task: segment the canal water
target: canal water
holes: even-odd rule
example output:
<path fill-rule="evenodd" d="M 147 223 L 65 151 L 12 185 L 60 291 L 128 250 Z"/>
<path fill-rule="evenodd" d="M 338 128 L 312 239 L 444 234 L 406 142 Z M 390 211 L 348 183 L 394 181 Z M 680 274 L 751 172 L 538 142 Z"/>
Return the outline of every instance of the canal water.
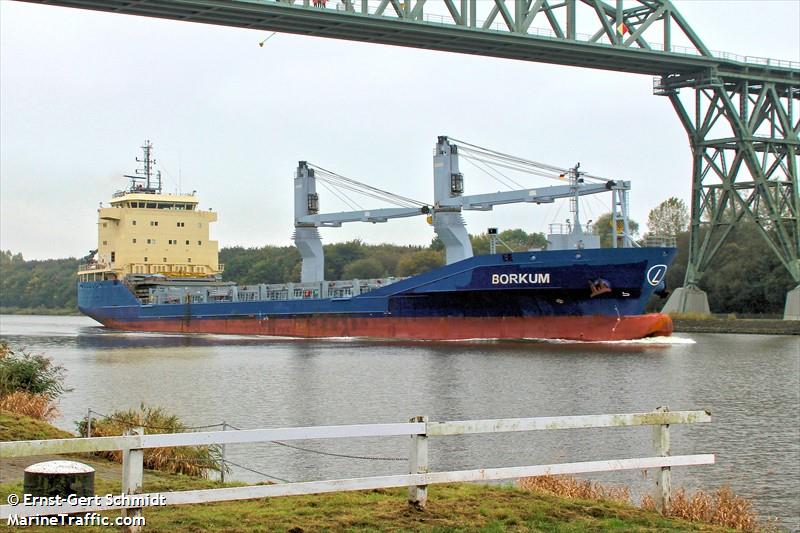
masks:
<path fill-rule="evenodd" d="M 601 414 L 646 411 L 665 405 L 674 410 L 708 409 L 713 423 L 671 427 L 673 454 L 716 453 L 716 465 L 673 469 L 673 485 L 710 490 L 726 485 L 753 500 L 761 517 L 778 517 L 783 527 L 796 532 L 800 525 L 800 336 L 680 334 L 668 339 L 610 343 L 508 342 L 375 342 L 351 339 L 301 340 L 203 335 L 167 335 L 113 332 L 84 317 L 1 316 L 0 338 L 13 346 L 48 355 L 66 368 L 69 391 L 60 401 L 61 416 L 55 423 L 69 431 L 90 408 L 100 413 L 136 407 L 142 403 L 166 407 L 192 426 L 224 422 L 240 428 L 254 428 L 407 421 L 411 416 L 426 415 L 435 420 Z M 431 470 L 461 469 L 652 456 L 651 428 L 607 429 L 550 431 L 431 439 Z M 404 473 L 407 463 L 338 457 L 267 444 L 228 445 L 227 459 L 263 474 L 292 481 Z M 342 455 L 407 457 L 408 438 L 300 441 L 303 448 Z M 630 486 L 637 496 L 650 489 L 654 480 L 638 471 L 590 476 L 605 482 Z M 269 479 L 235 466 L 232 476 L 249 483 Z"/>

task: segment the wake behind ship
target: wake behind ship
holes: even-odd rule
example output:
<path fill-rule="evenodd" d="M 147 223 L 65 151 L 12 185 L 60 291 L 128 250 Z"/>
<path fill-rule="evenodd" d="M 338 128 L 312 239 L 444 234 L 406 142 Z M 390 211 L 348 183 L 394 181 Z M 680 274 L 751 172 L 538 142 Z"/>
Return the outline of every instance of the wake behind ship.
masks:
<path fill-rule="evenodd" d="M 664 290 L 664 277 L 676 251 L 670 247 L 631 247 L 627 232 L 627 182 L 597 179 L 592 184 L 578 168 L 565 169 L 557 176 L 569 184 L 468 196 L 463 194 L 463 176 L 458 170 L 458 154 L 496 156 L 479 147 L 440 136 L 434 157 L 434 201 L 432 207 L 370 187 L 301 161 L 295 176 L 295 241 L 303 260 L 301 279 L 298 283 L 239 285 L 222 280 L 223 265 L 218 263 L 218 243 L 209 239 L 209 225 L 216 220 L 216 213 L 199 210 L 196 195 L 163 194 L 159 175 L 153 171 L 152 144 L 145 142 L 142 171 L 130 177 L 130 188 L 115 194 L 108 207 L 99 209 L 98 249 L 79 272 L 78 303 L 80 311 L 112 329 L 156 332 L 243 334 L 297 337 L 359 337 L 431 340 L 482 339 L 562 339 L 604 341 L 668 335 L 673 331 L 669 316 L 643 313 L 650 295 Z M 445 247 L 446 265 L 413 277 L 330 281 L 324 279 L 324 256 L 318 229 L 355 221 L 378 222 L 416 215 L 426 216 Z M 551 233 L 549 249 L 496 253 L 497 231 L 490 228 L 491 254 L 474 256 L 461 213 L 465 209 L 489 210 L 495 205 L 518 202 L 549 203 L 562 198 L 569 199 L 573 218 L 567 231 Z M 364 187 L 403 200 L 402 207 L 320 214 L 316 180 Z M 599 237 L 579 224 L 578 197 L 603 192 L 614 195 L 613 248 L 600 248 Z"/>

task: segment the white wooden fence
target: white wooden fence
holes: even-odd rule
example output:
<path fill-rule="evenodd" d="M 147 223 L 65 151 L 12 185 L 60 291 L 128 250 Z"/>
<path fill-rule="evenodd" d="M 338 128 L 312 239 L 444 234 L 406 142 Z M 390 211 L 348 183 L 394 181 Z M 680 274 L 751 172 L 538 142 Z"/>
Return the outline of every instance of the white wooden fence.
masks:
<path fill-rule="evenodd" d="M 661 407 L 652 412 L 623 414 L 433 422 L 424 417 L 416 417 L 405 423 L 304 427 L 145 435 L 139 427 L 125 436 L 6 442 L 0 443 L 0 458 L 119 450 L 123 451 L 123 493 L 138 495 L 136 508 L 125 505 L 0 506 L 0 519 L 5 520 L 11 515 L 27 516 L 104 511 L 122 509 L 126 516 L 140 516 L 143 507 L 154 505 L 176 505 L 252 499 L 270 497 L 409 486 L 409 504 L 423 508 L 427 500 L 427 486 L 432 484 L 510 479 L 531 476 L 651 469 L 660 469 L 656 477 L 655 499 L 660 509 L 668 508 L 670 497 L 670 471 L 671 467 L 713 464 L 716 456 L 709 454 L 671 456 L 670 451 L 669 425 L 711 422 L 711 414 L 706 411 L 671 411 Z M 179 491 L 153 494 L 143 493 L 143 450 L 148 448 L 316 439 L 375 437 L 382 436 L 411 436 L 408 474 L 198 490 Z M 454 435 L 588 428 L 618 428 L 643 425 L 654 426 L 655 456 L 636 458 L 439 472 L 428 472 L 428 439 Z"/>

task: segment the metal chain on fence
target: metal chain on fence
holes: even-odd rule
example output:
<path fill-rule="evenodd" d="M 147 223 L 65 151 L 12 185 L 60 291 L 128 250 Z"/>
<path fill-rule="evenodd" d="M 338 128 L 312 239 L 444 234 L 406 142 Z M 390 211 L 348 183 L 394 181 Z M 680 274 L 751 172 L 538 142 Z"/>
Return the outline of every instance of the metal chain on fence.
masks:
<path fill-rule="evenodd" d="M 333 457 L 361 460 L 384 461 L 408 461 L 408 458 L 343 454 L 312 449 L 277 441 L 269 441 L 270 443 L 304 452 Z M 158 430 L 173 430 L 173 427 L 149 425 L 132 422 L 98 412 L 92 409 L 88 409 L 87 424 L 87 437 L 91 437 L 92 423 L 92 414 L 102 419 L 123 424 L 127 426 Z M 222 451 L 220 478 L 224 482 L 226 464 L 281 482 L 290 483 L 291 481 L 256 470 L 229 460 L 225 457 L 225 444 L 221 445 Z M 239 431 L 243 430 L 224 421 L 220 423 L 196 426 L 189 426 L 182 428 L 186 431 L 192 431 L 222 427 L 224 432 L 228 428 Z M 196 466 L 204 466 L 199 464 Z"/>

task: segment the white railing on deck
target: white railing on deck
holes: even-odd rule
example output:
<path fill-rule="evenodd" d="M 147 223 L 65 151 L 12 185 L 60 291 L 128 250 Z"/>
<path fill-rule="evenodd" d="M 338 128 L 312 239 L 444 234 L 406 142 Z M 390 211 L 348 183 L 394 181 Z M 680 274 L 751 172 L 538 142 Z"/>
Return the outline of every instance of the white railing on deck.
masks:
<path fill-rule="evenodd" d="M 142 507 L 162 504 L 173 505 L 241 500 L 270 497 L 409 486 L 409 502 L 420 508 L 427 502 L 427 484 L 498 480 L 534 476 L 649 469 L 657 468 L 655 498 L 660 509 L 668 508 L 670 497 L 670 471 L 671 467 L 714 464 L 714 454 L 670 455 L 669 425 L 711 422 L 711 414 L 706 411 L 671 411 L 661 407 L 653 412 L 624 414 L 477 420 L 441 422 L 428 421 L 426 417 L 416 417 L 407 423 L 396 423 L 264 429 L 145 435 L 140 427 L 125 436 L 6 442 L 0 443 L 0 457 L 4 458 L 54 454 L 123 450 L 123 490 L 129 494 L 141 494 Z M 168 447 L 320 439 L 375 437 L 382 436 L 410 436 L 409 473 L 383 476 L 157 493 L 143 494 L 143 449 Z M 428 472 L 428 439 L 456 435 L 587 428 L 618 428 L 653 425 L 656 456 L 527 466 L 502 467 L 440 472 Z M 124 505 L 0 506 L 0 519 L 7 520 L 10 515 L 29 516 L 103 511 L 124 509 L 126 516 L 141 516 L 141 507 L 131 508 Z"/>

